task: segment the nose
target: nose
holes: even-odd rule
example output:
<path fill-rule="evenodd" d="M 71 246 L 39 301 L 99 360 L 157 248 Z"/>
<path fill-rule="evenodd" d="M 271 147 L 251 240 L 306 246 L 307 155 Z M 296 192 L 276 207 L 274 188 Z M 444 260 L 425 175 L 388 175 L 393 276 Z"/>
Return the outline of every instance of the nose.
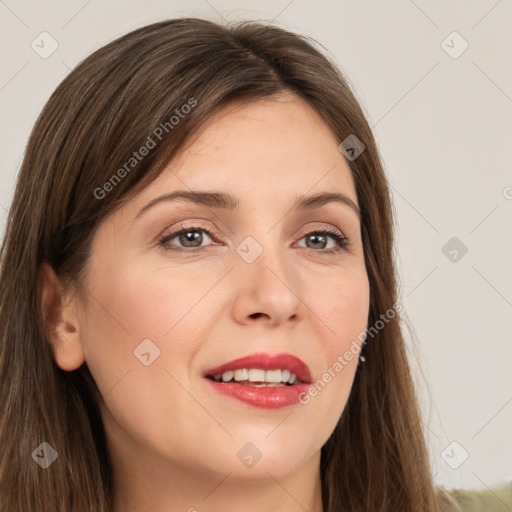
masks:
<path fill-rule="evenodd" d="M 263 253 L 250 264 L 242 259 L 238 260 L 236 270 L 232 275 L 235 297 L 233 312 L 235 319 L 242 324 L 249 324 L 256 321 L 269 323 L 273 327 L 289 321 L 297 321 L 303 304 L 300 297 L 300 291 L 301 287 L 300 278 L 285 260 L 285 255 L 278 255 L 277 250 L 273 252 L 269 249 L 264 249 Z"/>

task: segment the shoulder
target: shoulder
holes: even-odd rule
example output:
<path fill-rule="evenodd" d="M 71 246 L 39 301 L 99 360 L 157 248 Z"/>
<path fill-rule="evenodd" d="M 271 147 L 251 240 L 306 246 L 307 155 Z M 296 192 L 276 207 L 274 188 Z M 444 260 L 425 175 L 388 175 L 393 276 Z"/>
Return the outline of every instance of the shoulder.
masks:
<path fill-rule="evenodd" d="M 441 488 L 437 488 L 439 499 L 442 505 L 442 512 L 504 512 L 512 510 L 512 480 L 510 482 L 484 490 L 472 490 L 456 489 L 448 490 Z"/>

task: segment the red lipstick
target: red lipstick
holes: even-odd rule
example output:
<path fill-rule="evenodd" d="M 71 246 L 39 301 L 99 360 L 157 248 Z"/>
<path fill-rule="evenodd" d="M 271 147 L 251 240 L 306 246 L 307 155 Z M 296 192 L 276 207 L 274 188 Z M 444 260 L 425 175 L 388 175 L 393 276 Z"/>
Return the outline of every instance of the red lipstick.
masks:
<path fill-rule="evenodd" d="M 246 403 L 253 406 L 263 408 L 278 408 L 298 403 L 301 393 L 306 393 L 312 381 L 310 371 L 307 365 L 297 357 L 284 353 L 273 355 L 262 353 L 258 353 L 237 359 L 205 371 L 203 376 L 208 384 L 220 394 Z M 279 386 L 270 384 L 270 386 L 258 387 L 247 381 L 243 383 L 234 381 L 225 383 L 215 381 L 213 377 L 221 375 L 227 371 L 241 370 L 239 369 L 287 370 L 296 375 L 297 379 L 292 385 L 287 384 Z"/>

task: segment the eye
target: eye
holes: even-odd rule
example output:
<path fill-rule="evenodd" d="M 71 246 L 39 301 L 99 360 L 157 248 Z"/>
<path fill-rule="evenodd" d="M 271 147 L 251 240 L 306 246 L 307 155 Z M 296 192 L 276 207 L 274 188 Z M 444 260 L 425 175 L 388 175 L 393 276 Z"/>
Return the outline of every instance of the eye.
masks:
<path fill-rule="evenodd" d="M 201 248 L 201 244 L 204 239 L 203 233 L 207 233 L 208 238 L 211 238 L 209 231 L 206 230 L 198 226 L 188 226 L 163 237 L 160 241 L 160 245 L 164 246 L 165 249 L 172 250 L 181 250 L 180 248 L 176 249 L 167 246 L 175 244 L 170 243 L 177 238 L 178 243 L 184 244 L 180 247 L 184 247 L 186 252 L 192 252 L 185 249 L 193 249 Z"/>
<path fill-rule="evenodd" d="M 335 241 L 335 246 L 328 249 L 320 251 L 326 253 L 337 253 L 343 251 L 349 243 L 348 239 L 338 230 L 334 228 L 329 228 L 321 227 L 304 235 L 300 240 L 305 239 L 311 241 L 312 245 L 306 245 L 306 248 L 312 249 L 317 253 L 316 249 L 327 249 L 324 247 L 329 237 Z M 318 247 L 319 244 L 322 247 Z"/>
<path fill-rule="evenodd" d="M 194 252 L 206 247 L 201 243 L 205 241 L 204 233 L 208 238 L 212 239 L 211 232 L 199 226 L 187 226 L 166 235 L 160 239 L 159 244 L 166 250 L 186 252 Z M 337 253 L 345 250 L 349 243 L 348 239 L 336 228 L 331 228 L 319 227 L 300 238 L 300 240 L 305 239 L 311 243 L 306 242 L 305 248 L 312 250 L 313 252 L 332 253 Z M 335 243 L 334 247 L 326 248 L 330 237 Z"/>

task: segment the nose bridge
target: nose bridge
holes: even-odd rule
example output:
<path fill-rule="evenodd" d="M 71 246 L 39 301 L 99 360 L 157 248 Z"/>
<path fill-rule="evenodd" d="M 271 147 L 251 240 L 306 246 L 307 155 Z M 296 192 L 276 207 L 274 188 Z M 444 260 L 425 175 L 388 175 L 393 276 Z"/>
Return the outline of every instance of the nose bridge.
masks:
<path fill-rule="evenodd" d="M 262 221 L 260 216 L 260 222 L 252 225 L 251 230 L 238 246 L 236 247 L 236 251 L 242 262 L 239 262 L 242 269 L 250 274 L 260 275 L 260 279 L 275 281 L 277 279 L 276 274 L 284 280 L 289 270 L 287 263 L 287 258 L 289 258 L 288 250 L 279 234 L 279 224 L 271 221 Z"/>
<path fill-rule="evenodd" d="M 236 279 L 245 299 L 246 308 L 244 314 L 251 315 L 258 313 L 264 313 L 272 319 L 285 319 L 295 314 L 299 303 L 299 290 L 295 289 L 300 281 L 293 276 L 293 269 L 289 264 L 289 252 L 280 239 L 277 231 L 263 227 L 247 237 L 235 248 L 239 258 L 237 265 Z"/>

